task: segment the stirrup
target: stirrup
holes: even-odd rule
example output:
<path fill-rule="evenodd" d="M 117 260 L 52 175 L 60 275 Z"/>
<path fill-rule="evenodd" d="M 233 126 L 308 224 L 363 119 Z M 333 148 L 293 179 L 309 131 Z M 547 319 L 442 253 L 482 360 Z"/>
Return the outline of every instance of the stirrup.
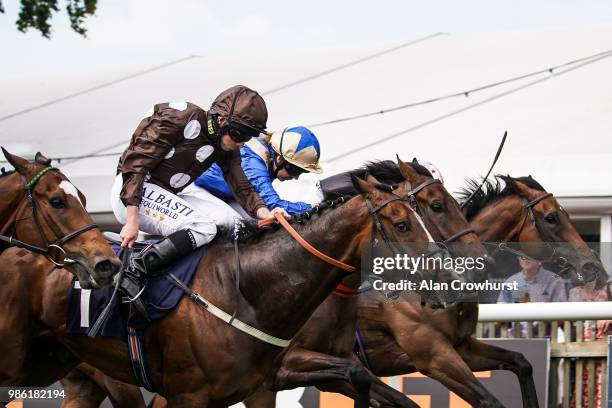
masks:
<path fill-rule="evenodd" d="M 137 283 L 136 284 L 133 280 L 126 276 L 123 276 L 122 282 L 120 282 L 120 289 L 123 295 L 121 299 L 121 303 L 128 303 L 134 306 L 134 307 L 147 321 L 151 320 L 146 309 L 144 302 L 141 297 L 148 283 L 143 283 L 141 288 L 140 282 L 136 279 Z M 134 291 L 127 288 L 130 286 L 135 286 L 139 289 L 137 293 L 133 296 L 129 293 Z"/>
<path fill-rule="evenodd" d="M 145 289 L 147 284 L 145 283 L 137 294 L 132 298 L 130 298 L 130 295 L 126 293 L 124 293 L 124 295 L 122 298 L 122 303 L 132 303 L 138 301 Z"/>

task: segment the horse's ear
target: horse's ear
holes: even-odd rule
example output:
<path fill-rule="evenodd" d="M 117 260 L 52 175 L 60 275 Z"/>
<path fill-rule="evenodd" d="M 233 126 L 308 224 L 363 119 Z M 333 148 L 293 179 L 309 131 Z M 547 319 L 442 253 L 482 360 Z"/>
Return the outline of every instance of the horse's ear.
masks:
<path fill-rule="evenodd" d="M 353 185 L 357 192 L 358 192 L 363 195 L 370 194 L 374 191 L 374 187 L 366 181 L 352 174 L 351 175 L 351 180 Z"/>
<path fill-rule="evenodd" d="M 417 182 L 418 177 L 418 173 L 409 165 L 404 162 L 397 155 L 397 162 L 400 172 L 403 178 L 413 184 Z"/>
<path fill-rule="evenodd" d="M 503 178 L 507 185 L 509 185 L 512 190 L 522 197 L 530 201 L 534 199 L 538 196 L 538 193 L 532 189 L 524 183 L 516 179 L 510 177 L 506 177 L 508 178 Z"/>
<path fill-rule="evenodd" d="M 7 150 L 2 147 L 2 151 L 4 155 L 7 160 L 15 169 L 19 173 L 23 175 L 28 175 L 28 169 L 30 162 L 27 160 L 19 156 L 11 154 Z"/>
<path fill-rule="evenodd" d="M 51 159 L 48 158 L 41 153 L 39 152 L 37 152 L 35 156 L 35 162 L 46 166 L 50 166 L 51 164 Z"/>
<path fill-rule="evenodd" d="M 367 173 L 366 181 L 371 184 L 380 184 L 379 180 L 371 174 Z"/>

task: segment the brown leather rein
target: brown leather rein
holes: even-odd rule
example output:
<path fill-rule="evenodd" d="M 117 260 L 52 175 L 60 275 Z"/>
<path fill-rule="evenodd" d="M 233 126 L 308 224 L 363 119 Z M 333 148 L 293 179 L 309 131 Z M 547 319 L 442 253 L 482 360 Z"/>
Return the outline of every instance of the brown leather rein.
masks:
<path fill-rule="evenodd" d="M 333 258 L 325 254 L 314 247 L 301 236 L 290 224 L 285 218 L 283 214 L 279 212 L 274 214 L 274 218 L 267 219 L 259 222 L 258 225 L 261 228 L 272 224 L 277 223 L 287 230 L 290 235 L 305 249 L 314 256 L 333 266 L 348 272 L 354 272 L 356 268 Z"/>

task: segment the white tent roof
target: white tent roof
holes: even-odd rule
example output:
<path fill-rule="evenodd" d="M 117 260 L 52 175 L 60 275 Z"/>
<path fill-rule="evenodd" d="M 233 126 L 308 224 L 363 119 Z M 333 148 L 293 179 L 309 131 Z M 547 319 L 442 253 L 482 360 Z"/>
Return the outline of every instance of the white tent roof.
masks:
<path fill-rule="evenodd" d="M 473 94 L 387 114 L 313 129 L 321 141 L 324 176 L 361 165 L 368 160 L 394 158 L 397 152 L 405 161 L 416 157 L 435 163 L 443 173 L 448 188 L 454 192 L 462 185 L 465 176 L 476 176 L 487 171 L 504 130 L 508 130 L 509 138 L 495 171 L 519 176 L 531 174 L 549 190 L 560 196 L 612 196 L 612 184 L 607 180 L 612 171 L 612 58 L 607 58 L 566 73 L 547 73 Z M 462 91 L 553 66 L 612 48 L 612 24 L 594 27 L 455 36 L 441 35 L 376 58 L 265 96 L 270 113 L 269 129 L 282 128 L 289 125 L 310 124 L 373 111 Z M 350 49 L 326 49 L 279 56 L 252 56 L 232 60 L 205 55 L 0 121 L 0 143 L 15 153 L 30 155 L 39 150 L 51 157 L 79 155 L 94 152 L 118 152 L 124 148 L 143 113 L 155 102 L 189 100 L 206 109 L 219 91 L 240 82 L 262 92 L 391 47 L 397 44 L 380 44 Z M 0 117 L 106 82 L 113 77 L 91 74 L 85 78 L 60 78 L 24 83 L 2 83 L 4 97 L 0 102 Z M 88 209 L 94 212 L 109 211 L 108 195 L 118 157 L 103 157 L 61 163 L 62 169 L 88 197 Z M 349 155 L 343 153 L 412 128 L 413 130 Z M 285 182 L 289 194 L 296 188 Z"/>

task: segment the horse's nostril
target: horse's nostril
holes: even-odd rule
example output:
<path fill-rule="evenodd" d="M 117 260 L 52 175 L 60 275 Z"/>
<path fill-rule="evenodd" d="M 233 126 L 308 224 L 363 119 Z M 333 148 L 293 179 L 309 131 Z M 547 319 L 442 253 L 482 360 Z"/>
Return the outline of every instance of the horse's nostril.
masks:
<path fill-rule="evenodd" d="M 587 282 L 591 281 L 596 278 L 600 270 L 599 266 L 594 262 L 587 262 L 583 264 L 581 269 L 584 275 L 585 281 Z"/>
<path fill-rule="evenodd" d="M 94 269 L 96 273 L 100 276 L 106 278 L 111 276 L 115 274 L 119 270 L 119 266 L 114 262 L 108 259 L 97 262 Z"/>

